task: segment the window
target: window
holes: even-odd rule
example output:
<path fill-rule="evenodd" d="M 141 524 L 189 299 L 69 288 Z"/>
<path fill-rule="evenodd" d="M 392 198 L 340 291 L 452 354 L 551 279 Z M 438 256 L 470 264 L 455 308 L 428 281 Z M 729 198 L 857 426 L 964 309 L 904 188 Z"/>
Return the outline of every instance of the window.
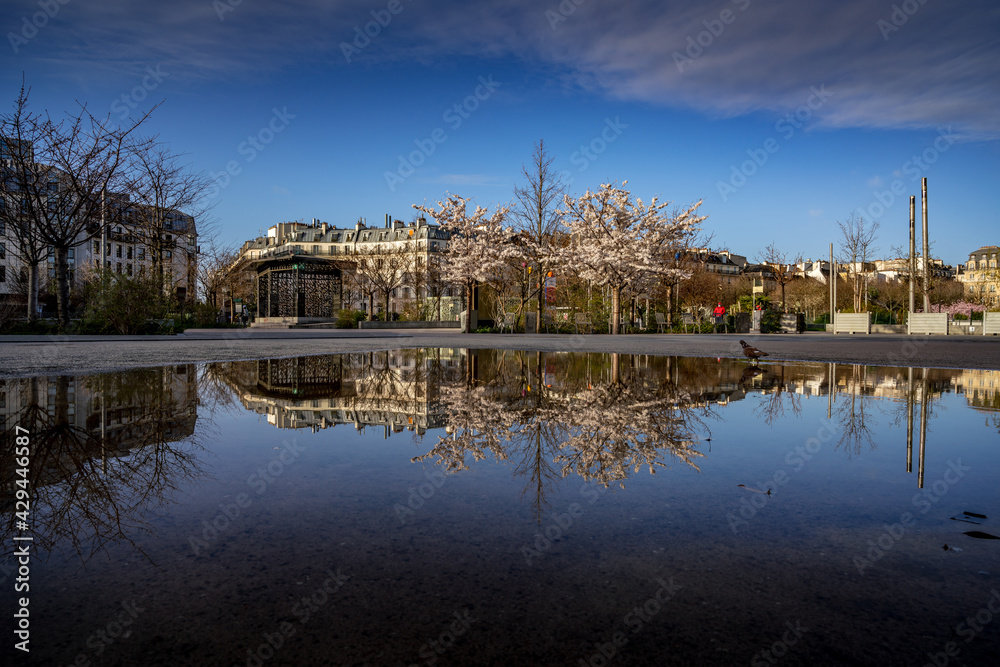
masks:
<path fill-rule="evenodd" d="M 6 282 L 6 266 L 0 265 L 0 283 L 5 282 Z"/>
<path fill-rule="evenodd" d="M 74 248 L 70 248 L 69 250 L 68 248 L 68 259 L 71 260 L 75 259 L 75 250 Z"/>
<path fill-rule="evenodd" d="M 126 273 L 129 277 L 133 275 L 133 268 L 131 263 L 127 263 L 129 264 L 126 264 Z"/>
<path fill-rule="evenodd" d="M 5 236 L 5 222 L 0 221 L 0 236 Z"/>
<path fill-rule="evenodd" d="M 1 259 L 5 258 L 5 254 L 6 252 L 5 247 L 5 243 L 0 243 L 0 259 Z"/>
<path fill-rule="evenodd" d="M 137 258 L 141 260 L 146 258 L 145 257 L 145 248 L 141 247 L 137 248 Z"/>
<path fill-rule="evenodd" d="M 118 243 L 116 246 L 116 257 L 118 258 L 122 258 L 122 246 Z"/>
<path fill-rule="evenodd" d="M 313 245 L 313 254 L 317 254 L 316 255 L 320 254 L 321 250 L 319 245 Z"/>
<path fill-rule="evenodd" d="M 126 258 L 130 260 L 133 259 L 133 247 L 129 246 L 126 253 Z"/>
<path fill-rule="evenodd" d="M 172 252 L 169 250 L 168 249 L 165 253 L 166 258 L 168 258 L 168 259 L 172 258 Z"/>
<path fill-rule="evenodd" d="M 120 274 L 123 272 L 123 266 L 121 262 L 117 262 L 116 265 L 116 272 Z"/>
<path fill-rule="evenodd" d="M 172 230 L 173 228 L 173 222 L 171 219 L 167 219 L 164 223 L 164 228 L 168 230 Z"/>
<path fill-rule="evenodd" d="M 97 255 L 101 254 L 100 253 L 100 241 L 95 240 L 93 243 L 93 253 Z"/>

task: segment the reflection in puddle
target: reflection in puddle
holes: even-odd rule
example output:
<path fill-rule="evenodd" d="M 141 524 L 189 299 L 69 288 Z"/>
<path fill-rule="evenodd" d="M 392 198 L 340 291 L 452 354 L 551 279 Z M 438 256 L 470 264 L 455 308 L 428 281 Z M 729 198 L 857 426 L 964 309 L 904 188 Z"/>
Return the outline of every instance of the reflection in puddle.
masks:
<path fill-rule="evenodd" d="M 8 587 L 16 575 L 14 536 L 32 534 L 32 661 L 48 664 L 308 664 L 739 664 L 810 664 L 924 664 L 954 640 L 958 625 L 987 605 L 996 582 L 1000 467 L 998 401 L 1000 372 L 880 368 L 851 365 L 760 363 L 701 358 L 458 350 L 406 350 L 147 369 L 127 373 L 5 381 L 0 387 L 0 406 L 9 443 L 17 426 L 31 433 L 29 532 L 15 524 L 16 463 L 13 448 L 4 448 L 3 577 Z M 966 665 L 996 659 L 1000 621 L 990 623 L 953 647 Z M 127 629 L 115 619 L 131 609 Z"/>

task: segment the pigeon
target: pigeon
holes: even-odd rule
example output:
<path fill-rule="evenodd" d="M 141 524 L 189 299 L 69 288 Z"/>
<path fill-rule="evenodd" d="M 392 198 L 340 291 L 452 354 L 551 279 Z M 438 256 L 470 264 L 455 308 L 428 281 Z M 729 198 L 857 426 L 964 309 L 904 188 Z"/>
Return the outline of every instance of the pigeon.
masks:
<path fill-rule="evenodd" d="M 757 348 L 747 344 L 744 340 L 740 340 L 744 355 L 752 361 L 756 362 L 760 357 L 769 356 L 769 354 L 760 350 Z"/>

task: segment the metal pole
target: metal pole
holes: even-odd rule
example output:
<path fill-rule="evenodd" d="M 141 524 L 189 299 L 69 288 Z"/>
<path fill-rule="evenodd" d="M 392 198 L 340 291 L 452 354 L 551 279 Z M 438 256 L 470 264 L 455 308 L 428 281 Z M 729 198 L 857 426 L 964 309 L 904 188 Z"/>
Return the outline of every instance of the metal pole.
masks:
<path fill-rule="evenodd" d="M 835 295 L 834 286 L 835 284 L 833 266 L 833 243 L 830 243 L 830 250 L 829 275 L 830 284 L 829 287 L 830 311 L 829 319 L 831 326 L 831 330 L 835 332 L 835 327 L 833 327 L 835 306 Z"/>
<path fill-rule="evenodd" d="M 929 386 L 926 367 L 922 371 L 921 398 L 921 410 L 919 430 L 918 481 L 918 488 L 922 489 L 924 485 L 925 453 L 925 449 L 928 411 L 929 405 Z"/>
<path fill-rule="evenodd" d="M 907 410 L 906 459 L 906 473 L 912 473 L 913 435 L 914 400 L 915 400 L 913 385 L 913 369 L 911 366 L 908 370 L 907 393 Z"/>
<path fill-rule="evenodd" d="M 930 313 L 929 284 L 929 259 L 928 218 L 927 185 L 927 177 L 922 178 L 922 222 L 923 244 L 923 294 L 924 313 Z"/>
<path fill-rule="evenodd" d="M 914 312 L 915 308 L 915 210 L 915 196 L 911 196 L 910 199 L 909 256 L 909 300 L 908 305 L 910 313 Z"/>

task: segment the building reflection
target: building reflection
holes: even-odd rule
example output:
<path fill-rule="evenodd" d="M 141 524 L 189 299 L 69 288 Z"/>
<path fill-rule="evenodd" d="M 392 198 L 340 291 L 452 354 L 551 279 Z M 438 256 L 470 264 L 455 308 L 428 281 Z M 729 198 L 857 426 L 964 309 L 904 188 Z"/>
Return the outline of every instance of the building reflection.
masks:
<path fill-rule="evenodd" d="M 490 458 L 510 463 L 540 513 L 548 489 L 570 474 L 604 485 L 620 484 L 640 469 L 651 473 L 674 464 L 697 467 L 697 459 L 710 452 L 711 424 L 729 404 L 757 394 L 756 416 L 768 424 L 800 414 L 803 399 L 826 396 L 829 416 L 839 426 L 839 447 L 849 458 L 877 448 L 873 428 L 882 418 L 906 423 L 906 471 L 917 469 L 916 485 L 922 489 L 928 420 L 943 393 L 964 393 L 982 403 L 998 372 L 937 369 L 903 369 L 827 363 L 771 363 L 752 368 L 740 360 L 615 354 L 450 349 L 385 351 L 334 356 L 211 364 L 208 371 L 232 390 L 245 408 L 264 416 L 274 427 L 319 430 L 347 424 L 356 429 L 382 428 L 386 437 L 408 430 L 421 439 L 431 428 L 436 441 L 417 461 L 435 462 L 452 472 L 467 469 L 472 461 Z"/>
<path fill-rule="evenodd" d="M 2 537 L 5 544 L 13 544 L 11 537 L 24 531 L 15 524 L 17 490 L 27 490 L 30 502 L 28 533 L 36 550 L 74 550 L 84 561 L 110 545 L 125 541 L 141 551 L 137 537 L 151 529 L 146 519 L 158 508 L 170 502 L 174 490 L 183 481 L 200 475 L 199 453 L 201 449 L 195 439 L 198 399 L 198 384 L 194 364 L 89 376 L 55 376 L 0 381 L 0 417 L 8 444 L 0 454 L 4 478 L 0 501 L 5 510 Z M 26 430 L 30 444 L 27 467 L 17 465 L 13 444 Z"/>

